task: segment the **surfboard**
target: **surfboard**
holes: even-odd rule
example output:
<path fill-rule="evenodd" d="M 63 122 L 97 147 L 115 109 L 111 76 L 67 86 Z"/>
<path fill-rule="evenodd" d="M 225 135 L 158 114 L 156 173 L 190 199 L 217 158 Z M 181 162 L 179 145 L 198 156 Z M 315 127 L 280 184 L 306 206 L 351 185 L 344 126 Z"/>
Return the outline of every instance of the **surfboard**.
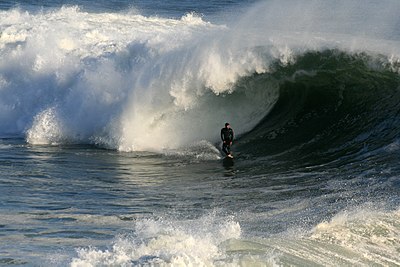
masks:
<path fill-rule="evenodd" d="M 225 159 L 229 160 L 233 160 L 233 156 L 231 153 L 230 155 L 226 155 L 225 158 Z"/>

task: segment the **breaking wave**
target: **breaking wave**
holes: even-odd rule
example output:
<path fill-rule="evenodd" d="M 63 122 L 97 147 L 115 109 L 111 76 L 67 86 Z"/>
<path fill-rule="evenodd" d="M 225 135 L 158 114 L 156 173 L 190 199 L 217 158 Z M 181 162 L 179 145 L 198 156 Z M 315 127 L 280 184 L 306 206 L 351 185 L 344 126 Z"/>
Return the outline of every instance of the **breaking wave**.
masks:
<path fill-rule="evenodd" d="M 0 62 L 0 136 L 22 136 L 31 144 L 85 143 L 123 151 L 145 150 L 150 151 L 172 150 L 204 141 L 214 145 L 218 140 L 218 131 L 226 120 L 233 125 L 243 144 L 255 143 L 241 148 L 254 154 L 277 153 L 307 143 L 309 148 L 319 138 L 318 147 L 326 143 L 327 150 L 332 151 L 345 142 L 350 148 L 357 140 L 366 139 L 383 131 L 389 145 L 397 128 L 386 130 L 397 122 L 396 112 L 399 80 L 399 55 L 394 16 L 397 5 L 389 4 L 384 25 L 372 17 L 361 26 L 343 27 L 342 22 L 354 21 L 358 16 L 349 16 L 338 23 L 334 18 L 344 9 L 355 15 L 368 15 L 373 11 L 356 1 L 350 7 L 340 0 L 336 5 L 335 12 L 323 20 L 319 17 L 330 10 L 329 5 L 320 3 L 312 8 L 304 2 L 301 9 L 308 14 L 310 20 L 301 20 L 292 5 L 287 11 L 291 16 L 283 18 L 278 15 L 286 7 L 277 1 L 258 4 L 233 25 L 216 24 L 205 21 L 198 15 L 190 13 L 179 19 L 142 16 L 133 10 L 122 13 L 87 13 L 75 7 L 30 12 L 20 9 L 1 11 Z M 373 24 L 382 31 L 378 34 L 366 30 Z M 355 27 L 363 33 L 354 37 Z M 259 146 L 260 142 L 269 142 L 270 146 Z M 315 20 L 322 22 L 318 28 Z"/>

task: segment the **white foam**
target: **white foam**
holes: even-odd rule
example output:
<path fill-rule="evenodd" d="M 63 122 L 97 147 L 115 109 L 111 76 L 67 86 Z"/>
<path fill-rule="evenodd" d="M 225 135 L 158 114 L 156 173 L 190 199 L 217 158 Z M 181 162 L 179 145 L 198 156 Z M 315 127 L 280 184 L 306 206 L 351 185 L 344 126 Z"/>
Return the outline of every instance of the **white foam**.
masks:
<path fill-rule="evenodd" d="M 390 264 L 399 265 L 400 261 L 398 254 L 400 247 L 400 229 L 398 223 L 400 216 L 400 210 L 396 210 L 391 212 L 379 211 L 368 208 L 369 209 L 358 209 L 354 211 L 344 211 L 336 215 L 331 221 L 318 224 L 313 231 L 311 238 L 321 242 L 337 245 L 358 255 L 359 261 L 370 262 L 385 265 Z"/>
<path fill-rule="evenodd" d="M 214 264 L 214 262 L 226 257 L 225 253 L 220 246 L 224 241 L 240 237 L 241 231 L 240 227 L 238 223 L 228 218 L 217 218 L 213 216 L 207 216 L 199 219 L 187 221 L 159 220 L 146 219 L 136 222 L 134 232 L 129 236 L 119 236 L 110 250 L 102 250 L 94 248 L 83 248 L 78 250 L 78 257 L 72 260 L 71 266 L 121 265 L 150 265 L 173 266 L 209 266 Z"/>
<path fill-rule="evenodd" d="M 209 160 L 216 160 L 221 159 L 221 152 L 214 145 L 209 142 L 205 140 L 200 140 L 202 141 L 196 142 L 194 143 L 182 148 L 173 150 L 167 150 L 163 151 L 165 155 L 170 157 L 172 156 L 179 157 L 192 160 L 198 160 L 202 161 Z"/>
<path fill-rule="evenodd" d="M 243 256 L 247 254 L 254 255 L 253 259 L 248 259 L 250 264 L 255 264 L 261 260 L 273 266 L 312 266 L 316 265 L 331 266 L 369 266 L 373 265 L 396 266 L 400 264 L 399 250 L 400 246 L 399 210 L 386 211 L 373 205 L 367 205 L 353 209 L 340 212 L 329 221 L 319 223 L 310 231 L 303 228 L 291 229 L 283 233 L 266 238 L 253 238 L 249 240 L 235 239 L 227 243 L 226 247 L 234 256 L 235 262 L 242 262 Z"/>
<path fill-rule="evenodd" d="M 57 144 L 63 141 L 62 136 L 64 135 L 62 126 L 58 118 L 57 112 L 55 108 L 49 108 L 36 115 L 32 126 L 27 133 L 27 141 L 33 144 Z"/>

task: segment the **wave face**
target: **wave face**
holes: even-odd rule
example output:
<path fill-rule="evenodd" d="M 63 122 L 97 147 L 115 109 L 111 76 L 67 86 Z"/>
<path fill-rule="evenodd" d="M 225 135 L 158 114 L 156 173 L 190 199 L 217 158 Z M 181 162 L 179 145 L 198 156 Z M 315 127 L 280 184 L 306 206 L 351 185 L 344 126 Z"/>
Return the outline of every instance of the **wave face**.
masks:
<path fill-rule="evenodd" d="M 346 155 L 360 152 L 373 151 L 384 148 L 389 149 L 394 149 L 397 143 L 399 129 L 400 77 L 393 65 L 388 63 L 385 57 L 371 57 L 364 53 L 358 54 L 350 54 L 336 50 L 327 50 L 320 52 L 309 52 L 297 58 L 295 63 L 285 66 L 277 65 L 273 74 L 261 74 L 279 80 L 280 97 L 273 109 L 264 120 L 241 140 L 241 150 L 257 155 L 277 154 L 281 157 L 303 157 L 307 160 L 320 159 L 336 159 Z"/>
<path fill-rule="evenodd" d="M 19 9 L 1 11 L 0 64 L 0 136 L 23 136 L 30 144 L 84 143 L 124 151 L 144 150 L 155 151 L 180 148 L 204 140 L 213 143 L 218 141 L 218 132 L 225 121 L 229 121 L 245 143 L 258 142 L 252 139 L 274 140 L 266 149 L 270 152 L 278 152 L 279 141 L 285 140 L 284 150 L 327 134 L 327 149 L 334 139 L 337 146 L 357 136 L 372 135 L 385 115 L 395 113 L 397 96 L 399 55 L 397 25 L 398 4 L 389 1 L 383 11 L 384 21 L 374 15 L 374 5 L 365 6 L 359 1 L 349 4 L 336 0 L 332 14 L 332 5 L 321 2 L 284 5 L 275 0 L 253 6 L 238 22 L 227 25 L 207 22 L 195 14 L 188 14 L 179 19 L 142 16 L 133 9 L 124 13 L 88 13 L 74 7 L 29 12 Z M 344 9 L 348 15 L 337 19 Z M 360 24 L 365 15 L 369 17 Z M 285 9 L 286 17 L 281 16 Z M 389 93 L 390 99 L 384 100 Z"/>

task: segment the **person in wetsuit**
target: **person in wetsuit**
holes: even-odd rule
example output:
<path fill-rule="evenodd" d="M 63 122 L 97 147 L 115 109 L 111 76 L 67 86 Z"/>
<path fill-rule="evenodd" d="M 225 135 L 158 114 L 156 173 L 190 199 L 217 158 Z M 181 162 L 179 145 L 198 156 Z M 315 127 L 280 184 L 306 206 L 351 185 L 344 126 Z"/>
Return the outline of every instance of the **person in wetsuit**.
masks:
<path fill-rule="evenodd" d="M 231 145 L 234 138 L 234 132 L 229 123 L 225 123 L 225 127 L 221 129 L 221 138 L 223 142 L 222 149 L 223 152 L 229 157 L 233 157 L 230 150 Z"/>

